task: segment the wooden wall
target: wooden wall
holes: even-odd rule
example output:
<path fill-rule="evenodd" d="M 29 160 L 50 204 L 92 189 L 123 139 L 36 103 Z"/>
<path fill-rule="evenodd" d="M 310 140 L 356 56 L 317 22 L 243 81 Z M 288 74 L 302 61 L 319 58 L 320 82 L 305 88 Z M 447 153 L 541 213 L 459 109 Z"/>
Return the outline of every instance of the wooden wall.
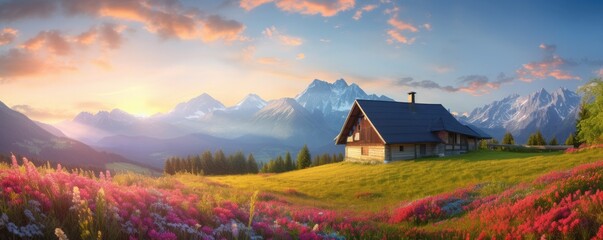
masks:
<path fill-rule="evenodd" d="M 413 159 L 415 158 L 415 154 L 414 147 L 415 149 L 415 144 L 391 144 L 393 145 L 388 145 L 388 148 L 391 155 L 391 159 L 392 161 L 399 160 L 404 160 Z M 400 152 L 400 146 L 404 146 L 404 151 Z"/>
<path fill-rule="evenodd" d="M 384 162 L 386 155 L 385 145 L 374 145 L 358 146 L 354 146 L 346 145 L 345 150 L 345 157 L 347 161 L 371 162 Z M 368 148 L 368 155 L 362 155 L 362 148 Z"/>
<path fill-rule="evenodd" d="M 360 139 L 352 142 L 347 142 L 346 146 L 347 145 L 353 146 L 357 146 L 369 144 L 374 144 L 383 145 L 383 142 L 376 131 L 372 126 L 366 117 L 358 117 L 361 119 L 359 123 L 355 125 L 355 129 L 352 135 L 353 137 L 357 133 L 359 133 Z M 358 118 L 354 121 L 358 122 Z"/>

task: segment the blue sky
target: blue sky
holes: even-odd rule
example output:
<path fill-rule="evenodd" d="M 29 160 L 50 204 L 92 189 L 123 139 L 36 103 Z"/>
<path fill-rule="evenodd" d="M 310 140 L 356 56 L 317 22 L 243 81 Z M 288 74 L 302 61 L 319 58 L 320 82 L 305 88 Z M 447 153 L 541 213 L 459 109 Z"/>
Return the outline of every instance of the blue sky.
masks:
<path fill-rule="evenodd" d="M 442 103 L 453 111 L 464 112 L 514 93 L 525 94 L 544 88 L 551 91 L 562 86 L 574 90 L 592 78 L 603 75 L 603 6 L 597 1 L 457 1 L 253 0 L 202 1 L 154 0 L 127 1 L 109 0 L 6 0 L 0 3 L 0 100 L 37 120 L 55 122 L 71 118 L 80 111 L 95 111 L 119 108 L 142 116 L 168 111 L 176 104 L 206 92 L 228 105 L 235 104 L 248 93 L 257 93 L 266 100 L 293 96 L 301 91 L 315 78 L 331 82 L 341 78 L 358 84 L 369 93 L 384 94 L 398 100 L 405 100 L 405 92 L 416 90 L 418 102 Z"/>

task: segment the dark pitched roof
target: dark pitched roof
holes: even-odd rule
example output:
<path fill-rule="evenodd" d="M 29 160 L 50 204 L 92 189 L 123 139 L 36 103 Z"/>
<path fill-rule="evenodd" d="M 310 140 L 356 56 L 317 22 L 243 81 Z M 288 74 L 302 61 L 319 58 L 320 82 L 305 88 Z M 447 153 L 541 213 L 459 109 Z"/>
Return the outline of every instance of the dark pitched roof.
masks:
<path fill-rule="evenodd" d="M 486 139 L 491 139 L 492 137 L 488 134 L 479 128 L 473 125 L 469 124 L 466 124 L 468 125 L 464 125 L 473 131 L 480 136 L 477 138 Z"/>
<path fill-rule="evenodd" d="M 482 138 L 481 134 L 460 123 L 440 104 L 429 104 L 386 101 L 364 100 L 357 100 L 351 110 L 357 105 L 375 128 L 385 143 L 389 144 L 396 143 L 437 142 L 441 142 L 434 132 L 443 130 L 451 132 L 459 133 L 475 137 Z M 351 112 L 340 134 L 337 139 L 337 143 L 344 143 L 341 138 L 345 137 L 346 127 L 347 122 L 352 114 Z"/>

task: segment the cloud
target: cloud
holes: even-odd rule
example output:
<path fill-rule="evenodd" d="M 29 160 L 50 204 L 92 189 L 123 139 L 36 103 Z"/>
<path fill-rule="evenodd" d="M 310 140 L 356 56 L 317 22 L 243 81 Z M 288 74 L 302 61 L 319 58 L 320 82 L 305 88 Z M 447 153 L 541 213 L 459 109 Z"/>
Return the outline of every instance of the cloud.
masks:
<path fill-rule="evenodd" d="M 401 78 L 395 84 L 399 86 L 414 87 L 429 89 L 437 89 L 448 92 L 465 92 L 477 96 L 489 93 L 493 90 L 499 89 L 502 84 L 511 82 L 515 78 L 506 76 L 504 73 L 500 73 L 494 81 L 490 81 L 487 76 L 479 75 L 472 75 L 462 76 L 457 79 L 457 86 L 445 86 L 431 80 L 427 80 L 417 81 L 410 77 Z"/>
<path fill-rule="evenodd" d="M 54 60 L 41 57 L 28 50 L 14 48 L 3 54 L 0 55 L 0 83 L 7 82 L 19 77 L 41 75 L 49 73 L 55 74 L 67 70 L 73 70 L 73 67 L 68 66 Z"/>
<path fill-rule="evenodd" d="M 73 115 L 64 111 L 50 110 L 34 108 L 29 105 L 14 105 L 16 106 L 12 106 L 12 109 L 21 113 L 32 119 L 47 120 L 59 120 L 71 118 Z"/>
<path fill-rule="evenodd" d="M 540 61 L 527 63 L 522 65 L 520 69 L 516 70 L 516 73 L 519 79 L 525 82 L 532 82 L 533 80 L 544 79 L 549 77 L 554 78 L 558 80 L 580 80 L 581 78 L 573 75 L 561 69 L 562 67 L 570 65 L 575 65 L 575 63 L 569 62 L 563 59 L 559 56 L 555 54 L 556 46 L 554 45 L 541 44 L 539 48 L 545 50 L 545 57 Z"/>
<path fill-rule="evenodd" d="M 417 32 L 418 30 L 416 27 L 410 24 L 397 19 L 397 15 L 394 15 L 393 17 L 388 20 L 388 23 L 396 29 L 400 31 L 406 31 Z"/>
<path fill-rule="evenodd" d="M 267 65 L 273 65 L 278 64 L 282 62 L 283 61 L 279 59 L 274 57 L 261 57 L 263 58 L 258 58 L 257 61 L 259 63 Z"/>
<path fill-rule="evenodd" d="M 26 19 L 33 16 L 48 16 L 57 11 L 56 5 L 60 6 L 61 12 L 70 15 L 82 15 L 96 17 L 108 17 L 116 19 L 142 23 L 147 31 L 157 34 L 163 38 L 188 39 L 199 39 L 205 41 L 213 41 L 220 40 L 229 41 L 246 39 L 241 36 L 245 26 L 236 20 L 229 20 L 217 15 L 208 15 L 196 8 L 183 6 L 178 0 L 168 0 L 164 1 L 150 0 L 123 1 L 119 0 L 14 0 L 10 2 L 0 5 L 0 20 L 9 20 Z"/>
<path fill-rule="evenodd" d="M 74 41 L 82 45 L 90 45 L 96 42 L 100 42 L 103 47 L 110 49 L 118 49 L 122 44 L 124 40 L 122 33 L 127 27 L 124 25 L 120 25 L 113 23 L 103 23 L 102 25 L 96 26 L 91 27 L 88 31 L 82 33 L 72 38 Z"/>
<path fill-rule="evenodd" d="M 272 2 L 274 0 L 241 0 L 239 4 L 239 6 L 247 11 L 249 11 L 261 5 Z"/>
<path fill-rule="evenodd" d="M 542 44 L 539 45 L 539 48 L 544 50 L 548 52 L 553 52 L 553 54 L 556 50 L 556 45 L 551 45 L 542 43 Z"/>
<path fill-rule="evenodd" d="M 120 47 L 123 42 L 123 38 L 121 33 L 125 28 L 125 26 L 111 23 L 105 23 L 98 26 L 94 26 L 87 31 L 75 36 L 64 34 L 57 30 L 42 31 L 33 37 L 20 44 L 19 47 L 12 48 L 6 52 L 0 54 L 0 82 L 8 82 L 23 77 L 51 75 L 59 74 L 65 71 L 72 71 L 78 69 L 72 63 L 82 61 L 76 53 L 79 50 L 84 50 L 86 46 L 97 43 L 101 46 L 108 49 L 115 49 Z M 110 69 L 111 65 L 109 61 L 105 59 L 97 59 L 92 61 L 86 60 L 84 62 L 89 62 L 104 69 Z"/>
<path fill-rule="evenodd" d="M 249 11 L 259 6 L 267 3 L 274 2 L 275 4 L 280 10 L 308 15 L 315 15 L 319 14 L 325 17 L 335 16 L 339 12 L 348 10 L 353 8 L 355 4 L 355 0 L 241 0 L 239 6 L 245 10 Z"/>
<path fill-rule="evenodd" d="M 603 78 L 603 68 L 600 69 L 595 72 L 596 74 L 599 78 Z"/>
<path fill-rule="evenodd" d="M 419 32 L 418 28 L 413 25 L 398 19 L 398 8 L 392 9 L 387 9 L 385 14 L 393 14 L 388 21 L 388 24 L 394 28 L 389 30 L 388 29 L 387 33 L 390 37 L 386 40 L 390 45 L 396 42 L 406 44 L 411 44 L 415 42 L 415 38 L 409 38 L 402 33 L 405 32 Z"/>
<path fill-rule="evenodd" d="M 432 29 L 432 28 L 431 24 L 427 23 L 426 23 L 422 25 L 423 28 L 429 31 L 433 30 Z"/>
<path fill-rule="evenodd" d="M 365 6 L 361 8 L 356 11 L 353 17 L 354 20 L 360 20 L 362 16 L 363 12 L 369 12 L 377 8 L 379 6 L 375 4 L 368 4 L 370 5 L 365 5 Z"/>
<path fill-rule="evenodd" d="M 98 31 L 99 33 L 100 38 L 104 46 L 110 49 L 116 49 L 120 47 L 123 41 L 123 36 L 122 38 L 121 32 L 125 29 L 125 25 L 118 25 L 111 23 L 105 23 L 100 26 Z"/>
<path fill-rule="evenodd" d="M 438 66 L 434 66 L 433 69 L 436 72 L 442 74 L 447 73 L 455 70 L 454 69 L 454 68 L 450 66 L 444 65 L 436 65 Z"/>
<path fill-rule="evenodd" d="M 18 32 L 16 29 L 10 28 L 6 27 L 8 28 L 4 28 L 0 33 L 0 46 L 9 44 L 13 42 L 16 37 Z"/>
<path fill-rule="evenodd" d="M 332 41 L 329 39 L 322 39 L 322 38 L 318 40 L 321 42 L 325 43 L 329 43 Z"/>
<path fill-rule="evenodd" d="M 13 21 L 20 19 L 25 19 L 35 17 L 48 17 L 55 12 L 56 8 L 56 2 L 49 0 L 10 0 L 0 4 L 0 21 L 8 22 Z"/>
<path fill-rule="evenodd" d="M 297 54 L 296 58 L 297 60 L 301 60 L 305 58 L 305 54 L 304 53 L 301 53 Z"/>
<path fill-rule="evenodd" d="M 72 48 L 66 37 L 58 30 L 53 30 L 49 31 L 44 31 L 40 32 L 34 37 L 28 40 L 20 46 L 28 50 L 37 50 L 44 47 L 54 54 L 64 56 L 70 54 L 72 50 Z"/>
<path fill-rule="evenodd" d="M 225 19 L 218 15 L 210 15 L 203 24 L 204 26 L 203 33 L 200 37 L 205 41 L 215 41 L 221 39 L 227 41 L 241 40 L 246 39 L 241 36 L 244 29 L 244 25 L 237 21 Z"/>
<path fill-rule="evenodd" d="M 276 27 L 272 26 L 273 27 L 266 28 L 262 33 L 268 38 L 272 39 L 276 39 L 280 44 L 288 46 L 298 46 L 304 43 L 302 39 L 298 37 L 290 36 L 283 34 L 276 29 Z"/>

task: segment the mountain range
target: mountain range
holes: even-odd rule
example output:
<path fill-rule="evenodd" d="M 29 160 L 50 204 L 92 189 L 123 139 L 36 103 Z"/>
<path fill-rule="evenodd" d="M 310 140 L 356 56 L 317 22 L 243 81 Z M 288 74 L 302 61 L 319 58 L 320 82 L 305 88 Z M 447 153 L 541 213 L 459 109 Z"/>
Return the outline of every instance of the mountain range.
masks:
<path fill-rule="evenodd" d="M 333 138 L 338 132 L 351 106 L 356 99 L 394 101 L 390 98 L 382 95 L 368 94 L 357 85 L 341 79 L 331 83 L 315 79 L 302 91 L 293 98 L 284 98 L 267 101 L 254 94 L 249 94 L 234 106 L 226 106 L 206 93 L 176 105 L 171 111 L 145 118 L 137 117 L 122 110 L 100 111 L 96 113 L 82 112 L 73 119 L 52 125 L 32 121 L 3 105 L 0 129 L 24 129 L 22 136 L 15 136 L 14 130 L 0 138 L 0 151 L 19 151 L 68 160 L 82 159 L 82 155 L 55 153 L 57 147 L 50 143 L 66 142 L 80 150 L 71 152 L 86 152 L 96 157 L 85 159 L 102 159 L 103 153 L 97 151 L 112 152 L 143 165 L 161 168 L 165 159 L 170 156 L 183 156 L 197 154 L 203 151 L 221 149 L 228 153 L 239 151 L 255 154 L 257 160 L 264 161 L 288 151 L 295 153 L 306 143 L 314 154 L 343 152 L 343 147 L 334 145 Z M 540 129 L 547 140 L 555 136 L 560 143 L 575 129 L 575 121 L 581 97 L 567 89 L 561 88 L 550 93 L 543 89 L 526 96 L 512 95 L 477 108 L 466 115 L 457 117 L 461 122 L 476 126 L 500 140 L 505 131 L 511 132 L 515 137 L 517 143 L 524 143 L 532 132 Z"/>
<path fill-rule="evenodd" d="M 557 141 L 562 143 L 571 133 L 575 131 L 575 125 L 581 100 L 581 97 L 574 92 L 564 88 L 560 88 L 550 93 L 543 88 L 526 96 L 522 96 L 515 94 L 474 109 L 469 115 L 457 117 L 462 121 L 479 127 L 500 141 L 506 131 L 510 132 L 514 136 L 516 143 L 522 144 L 526 143 L 530 134 L 540 130 L 545 138 L 549 140 L 555 137 Z"/>
<path fill-rule="evenodd" d="M 60 131 L 69 136 L 102 150 L 114 152 L 139 162 L 161 168 L 164 159 L 170 156 L 197 154 L 205 150 L 221 149 L 228 153 L 239 150 L 252 153 L 260 160 L 266 160 L 289 151 L 295 153 L 306 143 L 315 153 L 334 153 L 342 151 L 342 147 L 334 145 L 332 139 L 338 132 L 353 102 L 357 99 L 392 100 L 388 97 L 368 94 L 355 84 L 348 84 L 345 80 L 341 79 L 331 83 L 320 80 L 313 80 L 308 87 L 294 98 L 284 98 L 267 101 L 255 94 L 249 94 L 234 106 L 226 106 L 206 93 L 176 105 L 171 111 L 146 118 L 139 118 L 118 109 L 94 113 L 82 112 L 72 120 L 63 122 L 55 125 Z"/>

